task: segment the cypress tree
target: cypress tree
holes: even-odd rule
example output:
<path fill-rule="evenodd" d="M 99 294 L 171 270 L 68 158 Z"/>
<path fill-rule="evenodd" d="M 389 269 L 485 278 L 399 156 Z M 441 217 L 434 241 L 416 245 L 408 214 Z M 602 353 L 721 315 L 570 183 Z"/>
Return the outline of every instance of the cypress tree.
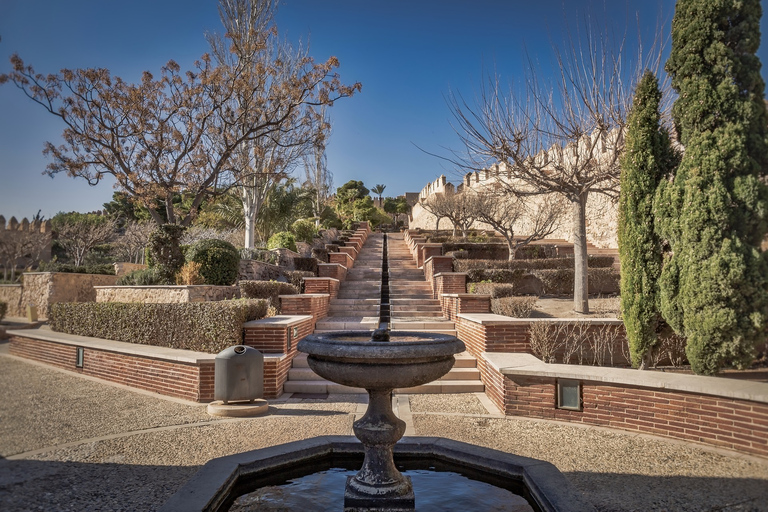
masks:
<path fill-rule="evenodd" d="M 621 173 L 618 228 L 619 253 L 621 265 L 621 308 L 633 365 L 642 369 L 647 366 L 649 353 L 657 341 L 657 332 L 661 322 L 658 284 L 662 266 L 662 251 L 660 238 L 655 229 L 653 202 L 659 182 L 676 163 L 667 131 L 660 124 L 659 108 L 661 97 L 657 79 L 653 73 L 646 72 L 637 86 L 631 112 L 628 118 L 625 147 L 621 162 Z"/>
<path fill-rule="evenodd" d="M 759 46 L 759 23 L 762 12 L 759 0 L 678 0 L 672 26 L 672 50 L 666 68 L 679 95 L 672 110 L 676 129 L 685 151 L 674 180 L 660 195 L 666 199 L 666 235 L 671 245 L 672 255 L 662 278 L 662 299 L 665 316 L 676 329 L 688 338 L 687 355 L 695 373 L 715 374 L 727 363 L 742 367 L 754 358 L 756 342 L 764 336 L 768 301 L 766 286 L 768 267 L 759 246 L 766 233 L 766 211 L 768 194 L 761 180 L 768 168 L 766 138 L 768 127 L 759 59 L 755 54 Z"/>

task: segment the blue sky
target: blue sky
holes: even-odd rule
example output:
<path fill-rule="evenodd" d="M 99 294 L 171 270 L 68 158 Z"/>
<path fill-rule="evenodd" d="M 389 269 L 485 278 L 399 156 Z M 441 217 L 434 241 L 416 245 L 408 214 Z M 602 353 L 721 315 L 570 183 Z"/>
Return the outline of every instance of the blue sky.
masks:
<path fill-rule="evenodd" d="M 503 80 L 513 81 L 522 76 L 525 49 L 539 61 L 542 74 L 552 70 L 551 45 L 562 42 L 564 30 L 583 27 L 583 17 L 589 12 L 608 19 L 608 26 L 618 32 L 638 33 L 637 12 L 641 33 L 652 34 L 658 20 L 664 21 L 666 35 L 673 14 L 674 0 L 579 1 L 573 0 L 284 0 L 277 15 L 278 29 L 293 41 L 309 39 L 311 53 L 319 62 L 334 54 L 341 62 L 339 73 L 345 83 L 361 82 L 364 90 L 352 98 L 343 100 L 331 109 L 333 132 L 328 150 L 328 161 L 336 187 L 351 179 L 360 179 L 369 187 L 381 182 L 387 186 L 385 196 L 417 191 L 442 173 L 456 181 L 454 171 L 416 147 L 445 154 L 444 147 L 459 148 L 459 142 L 450 125 L 450 114 L 444 95 L 451 90 L 472 98 L 484 73 L 497 69 Z M 157 73 L 163 64 L 173 58 L 186 70 L 207 48 L 204 33 L 221 30 L 215 0 L 134 0 L 127 2 L 96 0 L 0 0 L 0 72 L 9 71 L 8 57 L 16 52 L 40 73 L 57 72 L 60 68 L 103 67 L 131 82 L 137 80 L 144 69 Z M 41 174 L 48 162 L 41 152 L 45 141 L 59 143 L 63 125 L 10 84 L 0 87 L 0 216 L 30 217 L 40 209 L 47 218 L 60 211 L 92 211 L 111 199 L 113 189 L 110 181 L 91 188 L 83 181 L 60 175 L 52 179 Z M 761 61 L 768 63 L 766 43 L 760 49 Z M 765 16 L 762 34 L 768 34 Z"/>

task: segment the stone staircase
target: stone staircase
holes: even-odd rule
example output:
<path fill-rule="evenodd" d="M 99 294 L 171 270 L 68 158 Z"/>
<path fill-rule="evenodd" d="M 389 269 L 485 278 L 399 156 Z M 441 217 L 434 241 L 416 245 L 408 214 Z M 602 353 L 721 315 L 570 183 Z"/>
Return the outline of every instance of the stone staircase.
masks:
<path fill-rule="evenodd" d="M 439 300 L 433 298 L 431 285 L 426 281 L 422 270 L 418 269 L 409 249 L 403 238 L 402 234 L 389 234 L 388 239 L 388 253 L 390 285 L 391 330 L 422 331 L 456 335 L 455 323 L 444 319 Z"/>
<path fill-rule="evenodd" d="M 391 318 L 390 329 L 395 330 L 406 330 L 444 333 L 456 336 L 455 325 L 443 317 L 438 300 L 432 298 L 431 288 L 424 278 L 422 271 L 417 269 L 401 234 L 389 234 L 388 239 L 388 259 Z M 379 326 L 383 240 L 384 235 L 376 233 L 369 236 L 358 255 L 353 268 L 348 271 L 345 281 L 340 284 L 338 297 L 331 300 L 328 316 L 317 322 L 315 333 L 342 330 L 373 330 Z M 464 393 L 484 391 L 475 359 L 465 352 L 456 356 L 456 362 L 451 371 L 440 379 L 418 387 L 398 389 L 398 393 Z M 363 389 L 345 386 L 322 379 L 308 367 L 306 354 L 299 354 L 294 358 L 283 392 L 316 394 L 335 393 L 365 393 Z"/>

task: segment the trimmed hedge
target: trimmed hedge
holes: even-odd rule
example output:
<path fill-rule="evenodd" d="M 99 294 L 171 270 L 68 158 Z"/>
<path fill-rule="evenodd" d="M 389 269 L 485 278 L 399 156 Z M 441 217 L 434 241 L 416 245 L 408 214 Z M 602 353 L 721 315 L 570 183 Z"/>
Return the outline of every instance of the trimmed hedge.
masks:
<path fill-rule="evenodd" d="M 279 309 L 279 295 L 299 294 L 299 288 L 291 284 L 277 281 L 257 281 L 239 281 L 239 285 L 241 293 L 241 297 L 247 299 L 268 299 L 271 305 Z"/>
<path fill-rule="evenodd" d="M 223 240 L 213 239 L 206 239 L 194 243 L 188 250 L 186 254 L 187 262 L 195 262 L 201 265 L 199 272 L 206 284 L 230 286 L 237 280 L 240 257 L 239 251 L 230 243 Z"/>
<path fill-rule="evenodd" d="M 515 294 L 515 288 L 513 284 L 505 283 L 471 283 L 469 287 L 469 293 L 489 295 L 493 298 L 513 297 Z"/>
<path fill-rule="evenodd" d="M 284 273 L 286 277 L 290 282 L 294 286 L 299 290 L 299 293 L 304 293 L 304 277 L 316 277 L 316 273 L 312 272 L 299 270 L 294 271 L 285 271 Z"/>
<path fill-rule="evenodd" d="M 529 318 L 532 311 L 536 304 L 538 297 L 532 296 L 527 296 L 523 297 L 511 297 L 493 298 L 491 301 L 491 310 L 494 314 L 518 318 Z"/>
<path fill-rule="evenodd" d="M 116 274 L 114 266 L 111 264 L 100 264 L 76 266 L 72 264 L 69 264 L 54 262 L 48 263 L 41 263 L 39 271 L 44 272 L 78 273 L 85 274 L 112 275 Z"/>
<path fill-rule="evenodd" d="M 186 303 L 119 303 L 115 302 L 101 303 L 56 303 L 51 306 L 49 322 L 54 331 L 77 335 L 109 339 L 119 341 L 212 353 L 217 353 L 229 346 L 243 344 L 243 323 L 263 318 L 267 311 L 267 302 L 263 300 L 238 300 Z"/>
<path fill-rule="evenodd" d="M 311 252 L 311 256 L 317 260 L 322 263 L 329 263 L 328 254 L 328 250 L 324 248 L 313 248 Z"/>
<path fill-rule="evenodd" d="M 443 253 L 459 251 L 467 251 L 469 259 L 481 259 L 479 258 L 506 260 L 509 253 L 507 245 L 498 243 L 471 243 L 443 242 Z"/>
<path fill-rule="evenodd" d="M 455 272 L 467 272 L 473 269 L 506 269 L 513 270 L 518 269 L 533 270 L 556 269 L 573 269 L 574 265 L 574 258 L 523 259 L 510 261 L 504 260 L 478 259 L 464 259 L 458 258 L 453 263 Z M 614 260 L 613 256 L 588 256 L 588 268 L 609 268 L 613 266 Z"/>
<path fill-rule="evenodd" d="M 155 266 L 147 269 L 138 269 L 130 272 L 118 278 L 116 285 L 121 286 L 143 286 L 160 285 L 165 284 L 165 278 Z"/>
<path fill-rule="evenodd" d="M 486 283 L 502 283 L 511 284 L 514 290 L 523 289 L 525 280 L 530 282 L 532 276 L 541 282 L 541 294 L 554 295 L 573 295 L 574 269 L 546 269 L 529 271 L 521 269 L 514 270 L 500 269 L 472 269 L 467 272 L 469 285 L 474 285 L 474 289 Z M 589 294 L 594 295 L 603 294 L 607 295 L 619 293 L 619 282 L 620 276 L 619 271 L 612 268 L 590 268 L 588 272 Z"/>
<path fill-rule="evenodd" d="M 294 266 L 295 270 L 300 271 L 304 271 L 313 273 L 316 277 L 318 269 L 318 260 L 313 257 L 297 257 L 293 258 Z"/>
<path fill-rule="evenodd" d="M 7 313 L 8 308 L 8 304 L 5 302 L 0 302 L 0 321 L 4 318 Z"/>

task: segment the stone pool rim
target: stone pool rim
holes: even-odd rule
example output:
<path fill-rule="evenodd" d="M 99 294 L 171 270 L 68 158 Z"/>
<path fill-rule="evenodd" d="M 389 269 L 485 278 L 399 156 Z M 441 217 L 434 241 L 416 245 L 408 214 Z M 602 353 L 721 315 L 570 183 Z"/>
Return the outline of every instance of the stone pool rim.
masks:
<path fill-rule="evenodd" d="M 309 439 L 212 459 L 208 462 L 160 508 L 160 512 L 219 511 L 239 479 L 254 478 L 261 474 L 296 467 L 309 460 L 336 455 L 363 455 L 363 446 L 354 436 L 320 436 Z M 547 512 L 595 512 L 595 510 L 554 465 L 548 462 L 438 437 L 405 437 L 393 447 L 395 455 L 437 459 L 468 468 L 491 472 L 523 483 L 541 510 Z"/>
<path fill-rule="evenodd" d="M 394 330 L 390 332 L 391 341 L 371 341 L 371 331 L 341 331 L 311 334 L 302 339 L 297 346 L 297 350 L 308 353 L 314 356 L 336 360 L 340 359 L 351 360 L 363 359 L 370 362 L 379 361 L 397 365 L 399 360 L 406 361 L 416 361 L 426 358 L 432 359 L 443 357 L 449 357 L 466 350 L 465 344 L 455 336 L 446 334 L 431 333 L 418 331 L 400 331 Z M 417 337 L 417 341 L 396 341 L 397 336 L 406 337 Z M 344 339 L 346 338 L 369 338 L 365 341 Z M 365 348 L 365 353 L 361 355 L 360 348 Z"/>

